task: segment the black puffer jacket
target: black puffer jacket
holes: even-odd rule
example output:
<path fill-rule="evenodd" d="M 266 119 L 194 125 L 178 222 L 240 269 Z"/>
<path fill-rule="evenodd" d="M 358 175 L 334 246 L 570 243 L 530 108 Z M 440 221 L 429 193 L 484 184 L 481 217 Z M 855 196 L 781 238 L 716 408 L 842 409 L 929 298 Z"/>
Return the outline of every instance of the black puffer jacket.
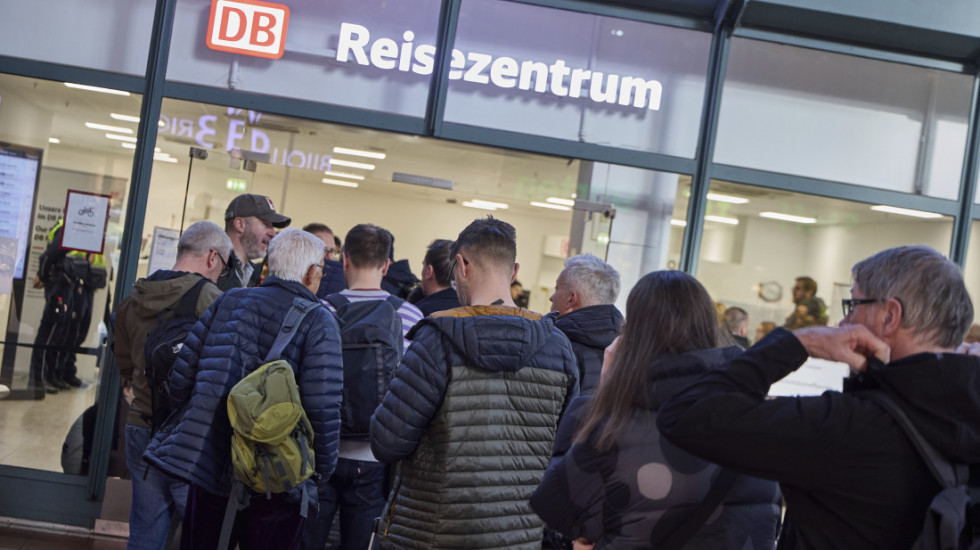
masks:
<path fill-rule="evenodd" d="M 592 394 L 598 386 L 605 348 L 618 336 L 623 320 L 623 314 L 613 305 L 608 304 L 585 307 L 563 315 L 557 319 L 555 326 L 568 337 L 574 350 L 579 369 L 581 394 Z"/>
<path fill-rule="evenodd" d="M 590 398 L 580 397 L 574 401 L 560 426 L 555 449 L 556 455 L 563 455 L 552 462 L 542 482 L 531 499 L 532 508 L 553 528 L 571 538 L 583 537 L 595 542 L 595 550 L 604 548 L 622 550 L 654 548 L 655 543 L 674 531 L 706 496 L 719 471 L 719 467 L 682 451 L 661 437 L 656 427 L 657 410 L 664 401 L 702 374 L 741 352 L 737 347 L 728 347 L 664 357 L 653 366 L 657 373 L 648 394 L 648 403 L 636 403 L 631 417 L 611 450 L 600 453 L 588 444 L 570 444 L 587 411 Z M 779 495 L 776 483 L 740 475 L 719 509 L 684 547 L 694 549 L 770 549 L 774 547 L 779 515 Z"/>

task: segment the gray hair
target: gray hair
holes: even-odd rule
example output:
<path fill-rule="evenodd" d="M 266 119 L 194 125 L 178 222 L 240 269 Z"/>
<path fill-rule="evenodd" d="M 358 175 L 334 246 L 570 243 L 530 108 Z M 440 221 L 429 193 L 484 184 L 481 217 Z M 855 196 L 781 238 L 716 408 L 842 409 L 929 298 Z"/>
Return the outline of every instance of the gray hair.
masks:
<path fill-rule="evenodd" d="M 232 249 L 232 242 L 224 230 L 214 222 L 206 221 L 199 221 L 186 228 L 181 235 L 178 243 L 177 254 L 178 259 L 188 255 L 198 257 L 206 254 L 215 249 L 226 262 Z"/>
<path fill-rule="evenodd" d="M 961 343 L 973 320 L 973 304 L 965 286 L 960 268 L 933 249 L 925 246 L 903 246 L 885 250 L 857 263 L 852 270 L 853 282 L 866 297 L 885 300 L 896 297 L 902 305 L 903 313 L 901 326 L 912 330 L 920 342 L 933 344 L 946 348 L 952 348 Z"/>
<path fill-rule="evenodd" d="M 325 247 L 324 242 L 314 235 L 310 233 L 297 228 L 286 228 L 270 241 L 268 249 L 268 259 L 269 273 L 277 278 L 288 281 L 302 282 L 310 266 L 320 264 L 324 259 Z"/>
<path fill-rule="evenodd" d="M 620 276 L 619 272 L 603 260 L 592 254 L 584 254 L 568 258 L 565 263 L 564 275 L 566 283 L 577 292 L 584 306 L 588 306 L 614 303 L 620 291 Z"/>
<path fill-rule="evenodd" d="M 729 332 L 734 333 L 738 331 L 740 326 L 748 321 L 748 313 L 743 309 L 739 307 L 730 307 L 724 311 L 723 322 L 725 327 Z"/>

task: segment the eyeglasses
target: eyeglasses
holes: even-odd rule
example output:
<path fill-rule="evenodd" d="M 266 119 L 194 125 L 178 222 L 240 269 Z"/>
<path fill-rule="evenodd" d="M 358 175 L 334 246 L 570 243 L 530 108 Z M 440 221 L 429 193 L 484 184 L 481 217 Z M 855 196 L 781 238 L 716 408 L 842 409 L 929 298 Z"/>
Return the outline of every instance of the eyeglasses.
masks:
<path fill-rule="evenodd" d="M 227 262 L 217 250 L 212 250 L 217 256 L 221 262 L 223 267 L 220 273 L 219 277 L 223 277 L 227 275 L 230 270 L 229 266 Z"/>
<path fill-rule="evenodd" d="M 462 258 L 465 266 L 470 264 L 467 259 L 458 254 L 454 258 L 450 270 L 449 277 L 450 285 L 453 290 L 457 289 L 455 278 L 455 271 L 457 264 L 457 256 Z"/>
<path fill-rule="evenodd" d="M 845 318 L 849 317 L 856 306 L 874 303 L 882 302 L 886 300 L 874 298 L 864 298 L 860 299 L 842 299 L 842 311 Z"/>
<path fill-rule="evenodd" d="M 318 264 L 314 264 L 310 267 L 316 267 L 320 269 L 320 270 L 322 274 L 325 270 L 325 262 L 323 263 Z"/>

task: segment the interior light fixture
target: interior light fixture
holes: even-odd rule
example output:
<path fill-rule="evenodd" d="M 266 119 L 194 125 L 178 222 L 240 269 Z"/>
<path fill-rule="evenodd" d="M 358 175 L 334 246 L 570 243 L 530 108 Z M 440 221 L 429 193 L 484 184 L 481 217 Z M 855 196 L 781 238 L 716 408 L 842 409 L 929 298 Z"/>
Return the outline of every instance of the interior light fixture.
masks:
<path fill-rule="evenodd" d="M 566 199 L 554 197 L 547 197 L 546 202 L 554 204 L 566 206 L 573 207 L 576 201 L 572 199 Z"/>
<path fill-rule="evenodd" d="M 70 88 L 103 93 L 115 95 L 130 96 L 130 92 L 121 90 L 79 84 L 67 82 L 63 84 Z"/>
<path fill-rule="evenodd" d="M 105 136 L 106 138 L 115 140 L 134 143 L 138 142 L 136 137 L 114 134 L 110 133 L 106 133 Z"/>
<path fill-rule="evenodd" d="M 122 142 L 121 145 L 123 148 L 130 149 L 134 149 L 136 148 L 136 144 L 127 142 Z M 155 153 L 161 153 L 161 149 L 159 147 L 155 147 L 154 150 Z M 163 153 L 165 154 L 169 156 L 169 153 Z"/>
<path fill-rule="evenodd" d="M 137 116 L 134 116 L 115 113 L 110 113 L 110 117 L 116 120 L 135 123 L 139 123 L 141 119 Z"/>
<path fill-rule="evenodd" d="M 330 161 L 331 166 L 335 165 L 367 170 L 375 170 L 375 165 L 370 164 L 351 161 L 340 159 L 332 158 Z"/>
<path fill-rule="evenodd" d="M 882 212 L 915 217 L 929 219 L 942 217 L 942 215 L 937 213 L 915 210 L 882 205 L 870 206 L 871 210 Z"/>
<path fill-rule="evenodd" d="M 686 227 L 687 223 L 685 220 L 671 219 L 669 223 L 673 226 L 683 227 Z"/>
<path fill-rule="evenodd" d="M 129 128 L 101 124 L 90 122 L 85 122 L 84 124 L 87 128 L 122 134 L 134 134 L 133 130 Z"/>
<path fill-rule="evenodd" d="M 491 211 L 496 211 L 497 208 L 486 204 L 482 204 L 481 201 L 465 201 L 461 203 L 461 205 L 468 208 L 472 208 Z"/>
<path fill-rule="evenodd" d="M 724 217 L 721 216 L 707 215 L 703 218 L 707 221 L 731 225 L 738 225 L 740 221 L 736 218 Z"/>
<path fill-rule="evenodd" d="M 342 147 L 334 147 L 333 150 L 334 153 L 351 155 L 377 159 L 382 160 L 386 158 L 386 153 L 374 151 L 370 151 L 346 148 Z"/>
<path fill-rule="evenodd" d="M 531 201 L 530 204 L 533 206 L 557 210 L 568 211 L 572 209 L 570 207 L 557 204 L 553 204 L 548 202 Z"/>
<path fill-rule="evenodd" d="M 172 163 L 176 163 L 179 161 L 175 158 L 166 153 L 155 153 L 153 157 L 155 161 L 160 161 Z"/>
<path fill-rule="evenodd" d="M 323 178 L 321 181 L 324 183 L 339 186 L 353 188 L 359 187 L 359 183 L 329 178 Z"/>
<path fill-rule="evenodd" d="M 817 222 L 816 218 L 797 216 L 773 212 L 759 212 L 760 217 L 805 224 L 812 224 Z"/>
<path fill-rule="evenodd" d="M 342 172 L 336 172 L 328 170 L 329 171 L 324 171 L 324 174 L 329 176 L 347 178 L 357 180 L 364 180 L 365 176 L 350 173 Z"/>
<path fill-rule="evenodd" d="M 713 193 L 709 192 L 706 196 L 708 200 L 719 202 L 723 202 L 735 204 L 744 204 L 749 202 L 749 199 L 733 196 L 721 194 Z"/>
<path fill-rule="evenodd" d="M 468 201 L 470 204 L 479 205 L 475 207 L 480 207 L 488 209 L 505 209 L 509 208 L 509 205 L 505 203 L 496 202 L 477 199 L 473 199 Z"/>
<path fill-rule="evenodd" d="M 49 137 L 48 140 L 49 143 L 55 144 L 59 144 L 61 143 L 60 139 L 53 137 Z"/>

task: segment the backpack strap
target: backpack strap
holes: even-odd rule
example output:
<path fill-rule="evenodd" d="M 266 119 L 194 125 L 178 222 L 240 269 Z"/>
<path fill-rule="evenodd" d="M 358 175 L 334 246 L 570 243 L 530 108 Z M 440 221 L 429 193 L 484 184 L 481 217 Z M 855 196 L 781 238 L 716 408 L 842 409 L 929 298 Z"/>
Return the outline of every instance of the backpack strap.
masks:
<path fill-rule="evenodd" d="M 967 482 L 968 473 L 967 466 L 963 464 L 953 464 L 924 438 L 895 400 L 884 391 L 866 391 L 861 394 L 883 407 L 893 418 L 909 438 L 932 473 L 941 486 L 945 488 L 950 488 Z"/>
<path fill-rule="evenodd" d="M 396 296 L 391 293 L 386 299 L 393 307 L 397 313 L 401 306 L 404 304 L 405 300 Z"/>
<path fill-rule="evenodd" d="M 201 277 L 181 298 L 174 309 L 174 317 L 196 317 L 197 313 L 196 308 L 199 297 L 205 285 L 210 282 L 207 278 Z"/>
<path fill-rule="evenodd" d="M 670 550 L 681 549 L 707 521 L 711 515 L 719 506 L 734 484 L 737 475 L 734 471 L 727 468 L 721 468 L 717 477 L 705 497 L 678 528 L 672 532 L 658 544 L 652 545 L 659 550 Z"/>
<path fill-rule="evenodd" d="M 350 303 L 349 299 L 341 293 L 335 293 L 327 296 L 325 299 L 337 312 L 340 308 Z"/>
<path fill-rule="evenodd" d="M 293 301 L 291 309 L 287 313 L 273 345 L 265 359 L 265 363 L 278 359 L 285 348 L 291 341 L 300 325 L 310 311 L 320 306 L 320 302 L 315 302 L 302 297 L 296 297 Z"/>

